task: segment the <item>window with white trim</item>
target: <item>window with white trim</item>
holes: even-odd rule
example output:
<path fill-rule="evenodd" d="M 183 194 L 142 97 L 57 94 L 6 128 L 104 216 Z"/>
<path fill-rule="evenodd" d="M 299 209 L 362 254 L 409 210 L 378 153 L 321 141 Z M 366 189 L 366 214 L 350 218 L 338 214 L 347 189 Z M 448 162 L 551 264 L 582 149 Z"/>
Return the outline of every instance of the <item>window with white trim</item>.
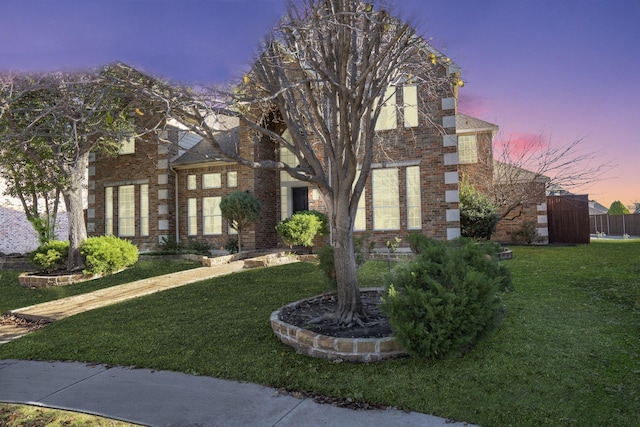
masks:
<path fill-rule="evenodd" d="M 366 186 L 360 197 L 357 210 L 356 215 L 354 222 L 354 231 L 361 231 L 366 230 Z M 360 169 L 355 178 L 353 186 L 355 187 L 355 185 L 360 175 Z"/>
<path fill-rule="evenodd" d="M 408 85 L 403 87 L 403 101 L 404 123 L 405 127 L 418 127 L 418 102 L 417 85 Z"/>
<path fill-rule="evenodd" d="M 228 172 L 227 173 L 227 187 L 237 187 L 237 171 L 230 171 Z"/>
<path fill-rule="evenodd" d="M 458 155 L 460 164 L 470 164 L 478 162 L 477 143 L 476 135 L 458 135 Z"/>
<path fill-rule="evenodd" d="M 134 196 L 135 190 L 135 185 L 127 185 L 118 187 L 118 235 L 126 237 L 135 236 L 135 200 Z"/>
<path fill-rule="evenodd" d="M 396 97 L 396 86 L 390 86 L 385 92 L 382 105 L 380 111 L 375 127 L 375 131 L 394 129 L 397 127 Z"/>
<path fill-rule="evenodd" d="M 131 154 L 135 153 L 135 137 L 134 135 L 130 135 L 121 139 L 120 142 L 119 154 L 122 155 L 127 154 Z"/>
<path fill-rule="evenodd" d="M 400 229 L 400 213 L 399 198 L 398 175 L 398 169 L 394 168 L 386 169 L 374 169 L 372 172 L 372 183 L 373 225 L 374 230 L 396 230 Z"/>
<path fill-rule="evenodd" d="M 421 229 L 421 202 L 420 179 L 420 173 L 419 166 L 406 167 L 406 190 L 407 212 L 407 229 L 412 230 Z"/>
<path fill-rule="evenodd" d="M 197 202 L 197 198 L 189 198 L 187 202 L 187 231 L 189 236 L 193 236 L 197 235 L 198 231 L 198 221 Z"/>
<path fill-rule="evenodd" d="M 105 235 L 113 235 L 113 187 L 106 187 L 105 190 Z"/>
<path fill-rule="evenodd" d="M 197 189 L 197 179 L 196 175 L 188 175 L 187 178 L 187 190 L 193 190 Z"/>
<path fill-rule="evenodd" d="M 219 173 L 208 173 L 202 175 L 202 188 L 205 189 L 216 188 L 220 188 L 221 186 L 221 174 Z"/>
<path fill-rule="evenodd" d="M 205 197 L 202 199 L 203 225 L 203 235 L 222 234 L 222 216 L 220 208 L 221 197 Z"/>
<path fill-rule="evenodd" d="M 148 184 L 141 184 L 140 187 L 140 236 L 149 236 L 149 201 Z"/>

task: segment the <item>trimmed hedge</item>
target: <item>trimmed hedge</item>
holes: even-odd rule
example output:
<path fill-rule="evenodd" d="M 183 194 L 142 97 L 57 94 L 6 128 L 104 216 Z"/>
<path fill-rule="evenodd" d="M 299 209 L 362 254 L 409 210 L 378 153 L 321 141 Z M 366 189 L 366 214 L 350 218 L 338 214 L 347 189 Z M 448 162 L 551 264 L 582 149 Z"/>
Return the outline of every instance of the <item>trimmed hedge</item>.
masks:
<path fill-rule="evenodd" d="M 84 274 L 109 274 L 120 270 L 136 263 L 138 259 L 138 248 L 130 242 L 114 236 L 98 236 L 87 238 L 80 246 L 80 251 L 84 259 L 85 265 Z"/>

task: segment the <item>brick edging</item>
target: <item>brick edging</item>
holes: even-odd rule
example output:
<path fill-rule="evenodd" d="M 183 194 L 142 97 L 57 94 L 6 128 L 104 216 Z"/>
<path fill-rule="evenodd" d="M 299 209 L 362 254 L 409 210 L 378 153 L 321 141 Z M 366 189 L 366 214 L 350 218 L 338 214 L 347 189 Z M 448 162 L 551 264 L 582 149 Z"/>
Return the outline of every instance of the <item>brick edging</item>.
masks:
<path fill-rule="evenodd" d="M 292 308 L 317 296 L 289 304 L 271 313 L 270 321 L 272 329 L 281 342 L 291 346 L 300 353 L 317 358 L 355 362 L 371 362 L 406 356 L 407 354 L 394 337 L 370 338 L 340 338 L 319 334 L 310 330 L 298 327 L 280 320 L 280 313 L 287 308 Z M 363 289 L 360 291 L 369 291 L 378 289 Z"/>

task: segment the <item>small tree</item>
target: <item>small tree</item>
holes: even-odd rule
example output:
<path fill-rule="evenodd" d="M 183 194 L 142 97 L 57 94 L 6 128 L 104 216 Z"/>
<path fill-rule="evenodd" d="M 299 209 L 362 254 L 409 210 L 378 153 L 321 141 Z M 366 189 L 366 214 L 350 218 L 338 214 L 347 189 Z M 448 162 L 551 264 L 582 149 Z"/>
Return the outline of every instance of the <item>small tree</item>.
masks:
<path fill-rule="evenodd" d="M 628 214 L 630 213 L 628 209 L 618 200 L 615 200 L 611 205 L 607 213 L 610 215 L 617 215 Z"/>
<path fill-rule="evenodd" d="M 322 222 L 316 215 L 302 212 L 298 212 L 279 223 L 276 227 L 276 231 L 285 243 L 291 248 L 294 246 L 302 246 L 309 247 L 313 245 L 313 240 L 322 228 Z"/>
<path fill-rule="evenodd" d="M 238 252 L 242 251 L 242 232 L 257 221 L 260 215 L 261 209 L 260 203 L 255 196 L 247 192 L 239 191 L 235 191 L 221 200 L 220 207 L 222 216 L 229 221 L 230 227 L 238 232 Z"/>
<path fill-rule="evenodd" d="M 499 221 L 500 217 L 497 208 L 489 196 L 478 192 L 465 178 L 460 183 L 459 189 L 460 193 L 460 218 L 461 232 L 462 236 L 477 239 L 489 240 L 494 232 Z"/>

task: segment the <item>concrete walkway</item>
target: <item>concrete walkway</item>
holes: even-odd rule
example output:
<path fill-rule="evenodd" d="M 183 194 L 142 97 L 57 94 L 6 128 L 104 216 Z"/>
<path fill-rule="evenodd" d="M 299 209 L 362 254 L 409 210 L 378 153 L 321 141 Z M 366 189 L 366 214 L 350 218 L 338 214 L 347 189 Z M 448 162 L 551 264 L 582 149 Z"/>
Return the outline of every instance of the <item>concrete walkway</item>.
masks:
<path fill-rule="evenodd" d="M 470 426 L 430 415 L 393 409 L 383 410 L 353 410 L 315 402 L 308 398 L 299 399 L 264 386 L 170 372 L 80 363 L 9 360 L 0 360 L 0 402 L 28 404 L 87 413 L 149 426 L 275 426 L 279 427 L 336 426 L 394 426 L 451 427 Z M 199 268 L 143 280 L 15 310 L 13 314 L 36 320 L 55 321 L 81 312 L 176 287 L 239 271 L 245 266 L 242 260 L 220 266 Z M 23 327 L 0 325 L 0 345 L 30 332 Z"/>
<path fill-rule="evenodd" d="M 74 296 L 35 305 L 10 311 L 12 315 L 33 321 L 51 322 L 83 312 L 162 291 L 239 271 L 244 268 L 244 261 L 235 261 L 230 263 L 212 267 L 202 267 L 150 278 Z M 19 338 L 29 332 L 29 325 L 22 325 L 9 324 L 0 326 L 0 344 Z"/>

